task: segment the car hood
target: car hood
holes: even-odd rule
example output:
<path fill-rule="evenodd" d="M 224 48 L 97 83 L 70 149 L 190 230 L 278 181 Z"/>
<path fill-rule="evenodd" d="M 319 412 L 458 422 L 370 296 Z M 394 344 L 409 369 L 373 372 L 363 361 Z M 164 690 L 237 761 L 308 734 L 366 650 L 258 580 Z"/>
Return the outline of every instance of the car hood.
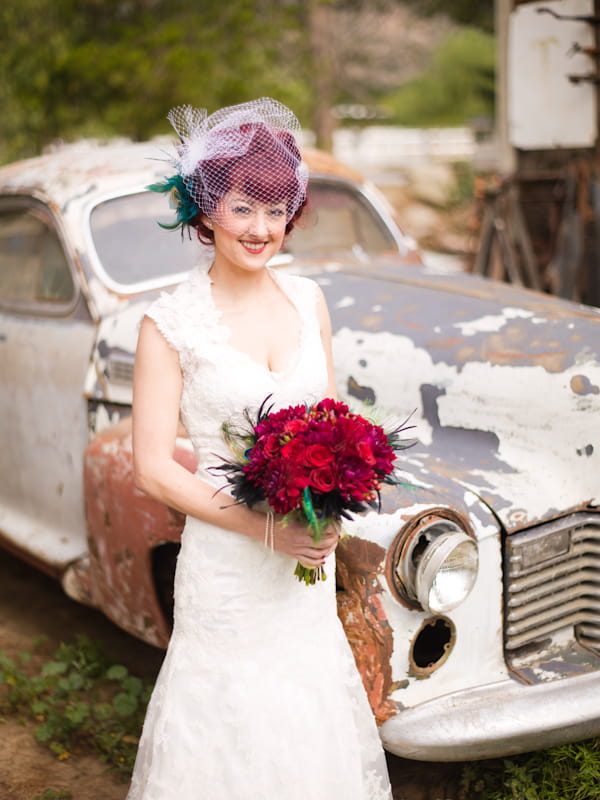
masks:
<path fill-rule="evenodd" d="M 363 401 L 382 418 L 400 420 L 411 414 L 419 443 L 404 454 L 403 466 L 408 474 L 418 474 L 420 484 L 429 480 L 434 495 L 436 483 L 450 479 L 484 501 L 510 532 L 580 509 L 600 505 L 600 313 L 594 309 L 463 273 L 446 275 L 384 259 L 366 268 L 341 263 L 294 265 L 290 272 L 309 271 L 326 295 L 332 318 L 334 357 L 339 392 L 359 408 Z M 119 404 L 130 404 L 133 355 L 139 321 L 152 296 L 143 295 L 129 302 L 126 308 L 101 320 L 97 345 L 86 388 L 88 396 Z"/>
<path fill-rule="evenodd" d="M 600 504 L 600 313 L 595 309 L 466 274 L 437 275 L 420 268 L 389 269 L 383 266 L 368 273 L 345 270 L 316 276 L 328 299 L 334 330 L 334 357 L 340 391 L 354 399 L 372 404 L 384 415 L 391 410 L 400 418 L 411 414 L 420 444 L 405 453 L 405 470 L 423 475 L 451 477 L 480 497 L 494 512 L 508 531 L 514 531 L 572 511 Z"/>

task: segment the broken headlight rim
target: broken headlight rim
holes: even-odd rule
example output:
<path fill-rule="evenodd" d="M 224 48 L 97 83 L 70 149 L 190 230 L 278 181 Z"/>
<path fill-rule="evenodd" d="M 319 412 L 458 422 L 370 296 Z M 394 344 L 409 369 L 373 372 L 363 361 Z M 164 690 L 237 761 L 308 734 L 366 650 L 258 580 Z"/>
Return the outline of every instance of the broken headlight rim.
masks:
<path fill-rule="evenodd" d="M 473 587 L 478 573 L 478 551 L 477 542 L 460 516 L 448 509 L 434 509 L 410 522 L 398 536 L 389 552 L 387 570 L 388 581 L 398 599 L 411 608 L 420 608 L 432 614 L 443 614 L 455 608 L 465 600 Z"/>

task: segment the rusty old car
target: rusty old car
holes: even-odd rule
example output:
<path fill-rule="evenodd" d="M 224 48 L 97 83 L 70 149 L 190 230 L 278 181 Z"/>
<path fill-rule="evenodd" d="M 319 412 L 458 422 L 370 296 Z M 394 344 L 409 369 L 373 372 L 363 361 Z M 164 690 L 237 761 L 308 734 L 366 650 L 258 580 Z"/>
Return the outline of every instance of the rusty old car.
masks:
<path fill-rule="evenodd" d="M 386 487 L 381 510 L 355 518 L 338 550 L 338 607 L 387 750 L 404 757 L 434 761 L 471 759 L 513 753 L 600 734 L 600 315 L 597 310 L 463 273 L 448 275 L 422 263 L 377 192 L 358 176 L 321 154 L 306 152 L 311 172 L 311 214 L 274 261 L 275 268 L 310 273 L 326 292 L 334 327 L 334 353 L 340 394 L 352 403 L 368 403 L 397 418 L 413 412 L 419 444 L 404 453 L 400 468 L 410 486 Z M 165 201 L 144 188 L 165 173 L 156 144 L 76 144 L 0 169 L 0 533 L 2 545 L 56 577 L 70 597 L 99 608 L 120 627 L 160 648 L 169 640 L 173 572 L 182 516 L 142 494 L 133 485 L 130 422 L 132 373 L 137 327 L 146 306 L 162 290 L 171 290 L 203 254 L 199 244 L 160 229 L 155 222 L 169 219 Z M 195 457 L 182 429 L 175 456 L 193 472 Z"/>

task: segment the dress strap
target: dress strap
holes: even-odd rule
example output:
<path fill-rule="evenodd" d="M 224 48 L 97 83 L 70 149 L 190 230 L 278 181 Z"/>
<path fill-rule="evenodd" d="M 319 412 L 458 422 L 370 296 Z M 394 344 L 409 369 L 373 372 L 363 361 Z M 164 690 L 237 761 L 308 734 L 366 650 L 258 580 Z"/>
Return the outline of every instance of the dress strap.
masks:
<path fill-rule="evenodd" d="M 277 271 L 273 269 L 269 269 L 269 271 L 275 281 L 294 304 L 298 310 L 305 324 L 310 323 L 310 319 L 316 319 L 315 311 L 318 287 L 316 282 L 304 276 L 299 276 Z"/>

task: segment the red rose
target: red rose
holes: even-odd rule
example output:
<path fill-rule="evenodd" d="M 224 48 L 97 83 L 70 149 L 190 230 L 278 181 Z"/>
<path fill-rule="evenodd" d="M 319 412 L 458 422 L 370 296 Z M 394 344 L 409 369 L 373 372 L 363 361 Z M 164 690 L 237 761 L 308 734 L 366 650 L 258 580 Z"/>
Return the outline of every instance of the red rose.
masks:
<path fill-rule="evenodd" d="M 311 471 L 309 478 L 311 486 L 318 492 L 326 493 L 331 491 L 335 488 L 336 482 L 336 476 L 333 467 L 329 466 L 325 466 Z"/>
<path fill-rule="evenodd" d="M 280 451 L 281 457 L 289 467 L 303 464 L 305 460 L 306 447 L 298 438 L 293 438 L 284 444 Z"/>
<path fill-rule="evenodd" d="M 296 435 L 304 431 L 308 428 L 308 422 L 303 418 L 296 418 L 288 421 L 283 427 L 283 433 L 291 435 Z"/>
<path fill-rule="evenodd" d="M 360 457 L 366 464 L 371 465 L 375 464 L 376 462 L 370 443 L 366 440 L 362 440 L 357 443 L 357 452 Z"/>
<path fill-rule="evenodd" d="M 279 442 L 279 437 L 274 434 L 270 434 L 265 436 L 262 445 L 262 449 L 265 457 L 269 458 L 273 458 L 278 452 L 280 447 Z"/>
<path fill-rule="evenodd" d="M 333 462 L 334 457 L 331 451 L 325 446 L 321 444 L 315 444 L 307 446 L 306 450 L 305 457 L 305 462 L 309 465 L 317 467 L 322 467 Z"/>

